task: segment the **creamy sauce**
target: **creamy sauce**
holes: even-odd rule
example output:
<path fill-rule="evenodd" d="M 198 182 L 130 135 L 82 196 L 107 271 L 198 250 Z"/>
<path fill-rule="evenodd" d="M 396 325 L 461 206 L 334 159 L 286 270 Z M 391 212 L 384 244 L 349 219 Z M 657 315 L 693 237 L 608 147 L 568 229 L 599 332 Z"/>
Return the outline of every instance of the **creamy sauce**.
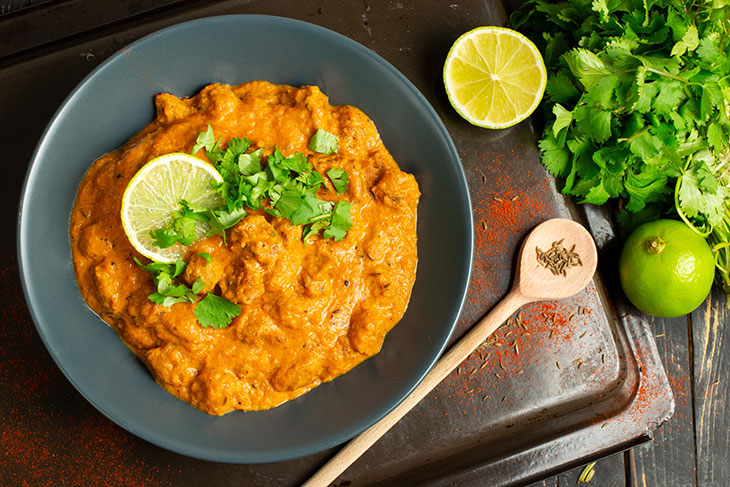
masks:
<path fill-rule="evenodd" d="M 416 210 L 420 193 L 414 177 L 401 171 L 384 146 L 371 119 L 352 106 L 332 106 L 316 86 L 296 88 L 255 81 L 238 86 L 209 85 L 193 98 L 181 99 L 167 93 L 156 96 L 157 117 L 121 148 L 96 160 L 83 179 L 71 218 L 70 233 L 76 278 L 87 304 L 116 330 L 131 351 L 145 363 L 161 387 L 207 413 L 219 415 L 235 410 L 260 410 L 275 407 L 341 375 L 380 350 L 386 333 L 401 319 L 408 303 L 416 272 Z M 263 212 L 251 212 L 227 234 L 227 246 L 219 236 L 208 238 L 190 247 L 184 259 L 189 263 L 183 278 L 190 285 L 200 276 L 209 290 L 241 305 L 242 313 L 225 329 L 201 328 L 193 314 L 193 304 L 183 303 L 164 308 L 149 301 L 148 295 L 154 291 L 151 275 L 136 266 L 133 257 L 143 259 L 131 246 L 121 226 L 120 213 L 122 195 L 130 179 L 147 161 L 166 153 L 191 150 L 199 133 L 210 124 L 224 143 L 236 136 L 251 139 L 253 147 L 271 151 L 276 145 L 285 156 L 302 151 L 321 175 L 335 165 L 349 172 L 349 189 L 341 196 L 336 195 L 327 176 L 318 197 L 334 201 L 341 197 L 351 202 L 352 228 L 341 242 L 316 236 L 302 246 L 302 228 Z M 309 151 L 308 141 L 319 127 L 340 137 L 340 150 L 331 156 Z M 209 252 L 213 262 L 208 263 L 200 253 Z"/>

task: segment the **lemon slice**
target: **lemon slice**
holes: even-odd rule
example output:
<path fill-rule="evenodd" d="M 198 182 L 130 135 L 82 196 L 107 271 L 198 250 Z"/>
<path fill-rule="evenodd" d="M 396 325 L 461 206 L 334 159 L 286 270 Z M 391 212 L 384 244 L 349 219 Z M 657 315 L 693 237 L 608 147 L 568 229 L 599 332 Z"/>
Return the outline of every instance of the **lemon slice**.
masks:
<path fill-rule="evenodd" d="M 522 34 L 507 28 L 487 26 L 474 29 L 460 36 L 450 49 L 445 62 L 443 75 L 447 95 L 452 105 L 459 114 L 472 124 L 491 129 L 498 129 L 513 126 L 526 118 L 535 110 L 543 96 L 547 80 L 546 69 L 541 54 L 534 44 Z"/>
<path fill-rule="evenodd" d="M 149 232 L 167 225 L 172 219 L 173 213 L 181 207 L 179 201 L 183 199 L 194 205 L 206 208 L 216 208 L 223 205 L 224 201 L 211 185 L 212 182 L 222 183 L 223 179 L 213 166 L 194 156 L 183 153 L 171 153 L 156 158 L 144 165 L 135 175 L 126 188 L 122 198 L 121 217 L 123 228 L 130 242 L 139 253 L 157 262 L 172 263 L 183 256 L 188 247 L 178 243 L 163 249 L 153 244 L 154 239 Z M 210 227 L 204 222 L 197 222 L 195 232 L 196 242 L 202 239 Z"/>

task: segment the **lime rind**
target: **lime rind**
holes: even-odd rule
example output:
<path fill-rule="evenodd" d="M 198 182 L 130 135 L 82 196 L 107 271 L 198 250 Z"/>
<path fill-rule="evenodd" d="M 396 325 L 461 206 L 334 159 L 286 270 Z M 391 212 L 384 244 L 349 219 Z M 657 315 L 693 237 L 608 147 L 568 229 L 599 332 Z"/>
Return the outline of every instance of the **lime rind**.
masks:
<path fill-rule="evenodd" d="M 224 181 L 213 166 L 194 156 L 183 153 L 172 153 L 155 158 L 143 166 L 134 176 L 125 190 L 122 200 L 121 217 L 123 228 L 132 246 L 141 254 L 153 261 L 171 263 L 182 257 L 188 248 L 178 243 L 163 249 L 156 246 L 150 232 L 166 225 L 171 221 L 174 212 L 180 208 L 179 202 L 183 199 L 197 206 L 207 208 L 217 208 L 224 203 L 222 197 L 216 192 L 211 183 Z M 209 228 L 206 222 L 196 222 L 194 243 L 204 238 Z"/>
<path fill-rule="evenodd" d="M 463 34 L 454 42 L 447 55 L 443 71 L 443 78 L 448 99 L 456 111 L 465 119 L 472 124 L 483 128 L 500 129 L 511 127 L 524 120 L 532 114 L 542 100 L 547 82 L 547 74 L 543 59 L 535 44 L 519 32 L 503 27 L 486 26 L 473 29 Z M 532 57 L 522 64 L 526 67 L 522 70 L 514 70 L 507 76 L 501 77 L 499 81 L 512 86 L 513 95 L 521 90 L 527 95 L 520 99 L 511 98 L 491 77 L 491 73 L 504 68 L 517 60 L 510 57 L 504 57 L 499 45 L 500 39 L 516 41 L 518 46 L 526 47 Z M 473 105 L 480 96 L 488 96 L 493 99 L 508 98 L 491 104 L 488 112 L 475 116 Z M 498 41 L 481 47 L 495 47 L 490 56 L 483 56 L 474 39 L 485 35 L 494 36 Z M 537 86 L 529 86 L 524 90 L 525 76 L 520 76 L 529 70 L 536 70 Z M 482 64 L 466 62 L 461 54 L 468 48 L 477 53 Z M 461 76 L 471 81 L 457 85 L 452 74 L 456 71 L 461 71 Z M 493 110 L 504 111 L 497 122 L 493 122 Z"/>

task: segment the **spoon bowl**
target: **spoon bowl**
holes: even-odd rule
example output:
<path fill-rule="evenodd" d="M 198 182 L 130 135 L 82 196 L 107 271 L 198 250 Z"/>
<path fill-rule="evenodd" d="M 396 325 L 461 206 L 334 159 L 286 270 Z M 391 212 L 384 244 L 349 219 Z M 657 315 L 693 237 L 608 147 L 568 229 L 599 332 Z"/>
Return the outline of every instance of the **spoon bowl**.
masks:
<path fill-rule="evenodd" d="M 514 285 L 519 293 L 530 301 L 561 299 L 575 295 L 585 287 L 594 275 L 597 264 L 597 252 L 592 236 L 583 226 L 572 220 L 557 218 L 542 222 L 530 232 L 522 244 L 518 260 L 519 264 L 515 277 Z M 558 270 L 562 264 L 562 269 Z"/>

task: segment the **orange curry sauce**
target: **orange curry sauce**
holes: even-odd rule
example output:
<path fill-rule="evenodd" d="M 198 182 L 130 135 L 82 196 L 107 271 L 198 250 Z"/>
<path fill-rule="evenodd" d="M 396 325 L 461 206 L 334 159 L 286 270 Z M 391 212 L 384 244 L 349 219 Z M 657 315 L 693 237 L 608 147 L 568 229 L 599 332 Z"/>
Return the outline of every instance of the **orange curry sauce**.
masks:
<path fill-rule="evenodd" d="M 210 414 L 221 415 L 233 410 L 260 410 L 274 407 L 344 373 L 380 350 L 385 334 L 401 319 L 409 300 L 417 265 L 416 211 L 420 193 L 414 177 L 401 171 L 383 144 L 371 119 L 352 106 L 332 106 L 316 86 L 297 88 L 252 81 L 239 86 L 209 85 L 193 98 L 181 99 L 167 93 L 156 96 L 157 118 L 119 149 L 99 158 L 88 171 L 81 184 L 71 218 L 70 235 L 77 283 L 88 305 L 118 332 L 123 341 L 147 366 L 158 383 L 170 393 Z M 251 212 L 227 234 L 227 246 L 217 235 L 191 246 L 184 259 L 189 263 L 183 277 L 189 286 L 200 276 L 210 290 L 241 306 L 243 312 L 225 329 L 202 328 L 193 314 L 193 304 L 181 303 L 164 308 L 147 299 L 154 290 L 152 276 L 134 264 L 133 257 L 146 261 L 131 246 L 122 228 L 120 217 L 122 195 L 130 179 L 148 161 L 167 152 L 191 152 L 198 135 L 209 123 L 226 144 L 233 136 L 250 138 L 253 147 L 270 153 L 276 145 L 285 156 L 302 151 L 321 175 L 335 165 L 349 172 L 349 188 L 342 196 L 336 195 L 327 176 L 319 197 L 332 200 L 340 197 L 351 202 L 353 226 L 341 242 L 321 237 L 310 238 L 306 246 L 302 245 L 302 228 L 263 212 Z M 308 142 L 318 127 L 339 136 L 339 152 L 330 156 L 309 151 Z M 200 253 L 209 252 L 213 262 L 208 263 Z"/>

